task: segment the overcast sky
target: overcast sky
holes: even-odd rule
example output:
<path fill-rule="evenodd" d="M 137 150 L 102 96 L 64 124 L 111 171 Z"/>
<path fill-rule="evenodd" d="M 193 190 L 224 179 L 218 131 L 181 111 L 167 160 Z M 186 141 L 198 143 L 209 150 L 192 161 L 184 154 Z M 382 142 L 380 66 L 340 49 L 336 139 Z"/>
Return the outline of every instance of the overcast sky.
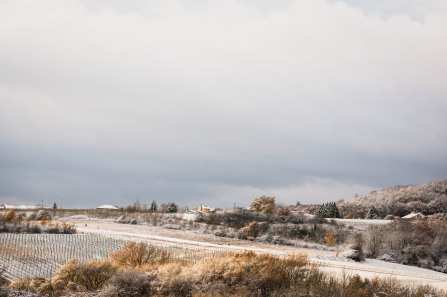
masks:
<path fill-rule="evenodd" d="M 102 204 L 127 205 L 138 199 L 143 204 L 171 202 L 192 207 L 201 203 L 216 207 L 247 206 L 256 196 L 271 195 L 283 204 L 318 203 L 340 199 L 352 200 L 354 195 L 391 186 L 420 183 L 447 178 L 447 1 L 441 0 L 323 1 L 254 0 L 212 1 L 203 0 L 123 1 L 0 0 L 0 203 L 61 203 L 67 207 L 94 207 Z"/>

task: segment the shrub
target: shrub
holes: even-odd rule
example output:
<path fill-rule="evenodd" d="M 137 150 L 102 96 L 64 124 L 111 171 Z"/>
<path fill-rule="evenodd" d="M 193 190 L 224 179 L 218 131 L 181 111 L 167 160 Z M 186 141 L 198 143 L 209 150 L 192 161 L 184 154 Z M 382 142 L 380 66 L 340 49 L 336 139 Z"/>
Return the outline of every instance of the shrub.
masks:
<path fill-rule="evenodd" d="M 260 229 L 259 223 L 257 221 L 253 221 L 247 226 L 243 228 L 239 231 L 240 237 L 240 238 L 244 239 L 250 237 L 254 238 L 258 236 Z"/>
<path fill-rule="evenodd" d="M 270 197 L 262 196 L 257 198 L 251 203 L 250 208 L 253 210 L 260 212 L 271 214 L 273 213 L 275 206 L 275 197 Z"/>
<path fill-rule="evenodd" d="M 382 226 L 371 225 L 368 229 L 368 234 L 367 243 L 369 255 L 370 256 L 374 258 L 379 256 L 382 249 L 384 238 L 386 232 Z"/>
<path fill-rule="evenodd" d="M 61 233 L 66 234 L 73 234 L 77 232 L 76 229 L 77 228 L 73 225 L 69 225 L 65 223 L 62 224 L 62 229 Z"/>
<path fill-rule="evenodd" d="M 326 234 L 327 232 L 324 228 L 320 227 L 322 226 L 317 224 L 312 224 L 308 230 L 307 229 L 307 234 L 306 236 L 313 241 L 319 243 L 324 243 Z"/>
<path fill-rule="evenodd" d="M 41 222 L 42 225 L 47 225 L 51 224 L 51 217 L 49 216 L 44 216 L 46 217 L 42 217 Z"/>
<path fill-rule="evenodd" d="M 267 220 L 267 215 L 259 213 L 256 213 L 245 210 L 241 210 L 241 211 L 217 213 L 214 214 L 212 218 L 215 222 L 219 222 L 230 227 L 235 228 L 241 228 L 247 225 L 251 222 L 255 220 L 259 222 Z M 198 223 L 202 221 L 208 223 L 210 216 L 198 216 L 197 219 Z"/>
<path fill-rule="evenodd" d="M 196 281 L 204 286 L 221 283 L 234 292 L 240 290 L 250 292 L 258 292 L 260 296 L 268 296 L 270 292 L 276 289 L 289 286 L 293 283 L 301 281 L 304 279 L 309 264 L 307 255 L 303 254 L 294 255 L 288 258 L 278 258 L 267 254 L 257 255 L 252 252 L 246 252 L 232 256 L 215 259 L 206 259 L 197 265 L 198 269 L 196 277 Z"/>
<path fill-rule="evenodd" d="M 336 238 L 334 233 L 333 232 L 329 232 L 329 234 L 328 232 L 325 238 L 326 244 L 327 247 L 331 247 L 336 245 Z"/>
<path fill-rule="evenodd" d="M 25 290 L 33 292 L 34 290 L 34 289 L 31 285 L 31 283 L 32 279 L 28 278 L 24 278 L 26 279 L 21 279 L 13 282 L 9 284 L 9 287 L 14 290 Z"/>
<path fill-rule="evenodd" d="M 276 214 L 280 216 L 289 216 L 291 213 L 291 211 L 289 207 L 280 207 L 276 210 Z"/>
<path fill-rule="evenodd" d="M 81 291 L 84 290 L 90 291 L 94 290 L 101 289 L 104 285 L 111 277 L 117 271 L 117 267 L 107 260 L 96 260 L 85 263 L 80 263 L 75 259 L 69 261 L 58 269 L 52 281 L 56 283 L 61 282 L 65 283 L 70 288 Z"/>
<path fill-rule="evenodd" d="M 351 248 L 357 252 L 356 257 L 352 259 L 354 260 L 357 261 L 364 261 L 365 257 L 364 250 L 364 241 L 363 234 L 361 233 L 354 233 L 353 236 L 353 242 L 351 246 Z"/>
<path fill-rule="evenodd" d="M 51 214 L 46 210 L 39 210 L 36 215 L 35 218 L 35 219 L 40 221 L 41 220 L 44 218 L 49 218 L 51 221 Z"/>
<path fill-rule="evenodd" d="M 139 271 L 133 270 L 128 271 L 120 270 L 107 281 L 106 288 L 106 292 L 109 296 L 124 297 L 132 296 L 136 297 L 141 296 L 151 296 L 151 283 L 155 277 L 144 273 Z"/>
<path fill-rule="evenodd" d="M 34 212 L 30 213 L 29 215 L 27 215 L 26 219 L 27 217 L 27 221 L 31 221 L 36 220 L 37 214 L 36 212 Z"/>
<path fill-rule="evenodd" d="M 159 267 L 156 273 L 156 278 L 154 281 L 154 288 L 160 296 L 192 296 L 193 286 L 194 282 L 193 275 L 193 271 L 187 270 L 189 269 L 184 269 L 182 265 L 178 263 L 170 263 Z"/>
<path fill-rule="evenodd" d="M 22 223 L 24 220 L 24 218 L 22 214 L 20 213 L 18 214 L 16 215 L 18 216 L 16 216 L 14 221 L 18 223 Z"/>
<path fill-rule="evenodd" d="M 4 219 L 6 222 L 10 222 L 14 221 L 16 214 L 15 216 L 15 211 L 14 209 L 10 209 L 7 213 Z"/>
<path fill-rule="evenodd" d="M 143 242 L 138 243 L 132 242 L 128 244 L 123 246 L 122 250 L 110 253 L 110 258 L 116 263 L 121 266 L 140 266 L 147 263 L 167 263 L 171 255 L 164 249 L 148 245 L 147 243 Z"/>

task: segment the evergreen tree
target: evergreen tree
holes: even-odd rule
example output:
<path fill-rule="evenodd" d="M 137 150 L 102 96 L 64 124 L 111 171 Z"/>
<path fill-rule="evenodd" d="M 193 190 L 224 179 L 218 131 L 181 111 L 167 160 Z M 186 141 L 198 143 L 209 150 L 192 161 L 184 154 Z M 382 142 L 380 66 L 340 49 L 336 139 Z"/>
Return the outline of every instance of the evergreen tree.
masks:
<path fill-rule="evenodd" d="M 150 209 L 152 212 L 156 212 L 158 210 L 158 206 L 155 200 L 153 200 L 151 204 Z"/>
<path fill-rule="evenodd" d="M 327 202 L 329 203 L 325 203 L 319 206 L 318 207 L 315 212 L 316 215 L 319 215 L 325 218 L 342 218 L 342 215 L 339 210 L 335 202 Z"/>
<path fill-rule="evenodd" d="M 53 208 L 55 211 L 57 209 L 57 205 L 54 201 Z"/>
<path fill-rule="evenodd" d="M 370 208 L 369 208 L 368 212 L 365 218 L 368 219 L 375 219 L 379 217 L 379 211 L 373 206 Z"/>
<path fill-rule="evenodd" d="M 178 210 L 178 206 L 174 203 L 170 203 L 167 208 L 167 212 L 177 212 Z"/>

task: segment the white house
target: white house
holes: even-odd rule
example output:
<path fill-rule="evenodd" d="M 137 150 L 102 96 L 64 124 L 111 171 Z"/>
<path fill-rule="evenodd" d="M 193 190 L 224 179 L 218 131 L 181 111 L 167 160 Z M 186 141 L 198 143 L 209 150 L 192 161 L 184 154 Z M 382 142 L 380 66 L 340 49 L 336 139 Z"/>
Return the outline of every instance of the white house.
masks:
<path fill-rule="evenodd" d="M 425 216 L 423 214 L 419 213 L 417 213 L 413 212 L 401 218 L 404 219 L 410 219 L 425 218 Z"/>
<path fill-rule="evenodd" d="M 8 204 L 4 204 L 3 207 L 5 209 L 19 209 L 23 210 L 32 209 L 36 209 L 41 208 L 40 206 L 28 205 L 16 205 Z"/>
<path fill-rule="evenodd" d="M 114 210 L 118 210 L 119 208 L 115 206 L 111 205 L 100 205 L 102 206 L 98 206 L 97 209 L 105 209 Z"/>

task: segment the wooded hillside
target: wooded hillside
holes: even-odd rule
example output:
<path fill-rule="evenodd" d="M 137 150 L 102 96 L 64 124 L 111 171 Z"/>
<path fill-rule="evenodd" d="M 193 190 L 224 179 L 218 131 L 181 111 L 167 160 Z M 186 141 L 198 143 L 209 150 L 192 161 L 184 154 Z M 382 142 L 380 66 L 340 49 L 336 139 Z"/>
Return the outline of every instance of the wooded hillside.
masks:
<path fill-rule="evenodd" d="M 397 186 L 377 191 L 373 191 L 368 194 L 359 197 L 350 202 L 341 203 L 340 206 L 345 216 L 356 217 L 364 216 L 370 208 L 374 207 L 379 211 L 381 218 L 389 214 L 397 216 L 403 216 L 413 212 L 420 212 L 426 215 L 437 214 L 437 213 L 444 214 L 447 210 L 447 180 L 431 181 L 430 183 L 404 186 Z"/>

